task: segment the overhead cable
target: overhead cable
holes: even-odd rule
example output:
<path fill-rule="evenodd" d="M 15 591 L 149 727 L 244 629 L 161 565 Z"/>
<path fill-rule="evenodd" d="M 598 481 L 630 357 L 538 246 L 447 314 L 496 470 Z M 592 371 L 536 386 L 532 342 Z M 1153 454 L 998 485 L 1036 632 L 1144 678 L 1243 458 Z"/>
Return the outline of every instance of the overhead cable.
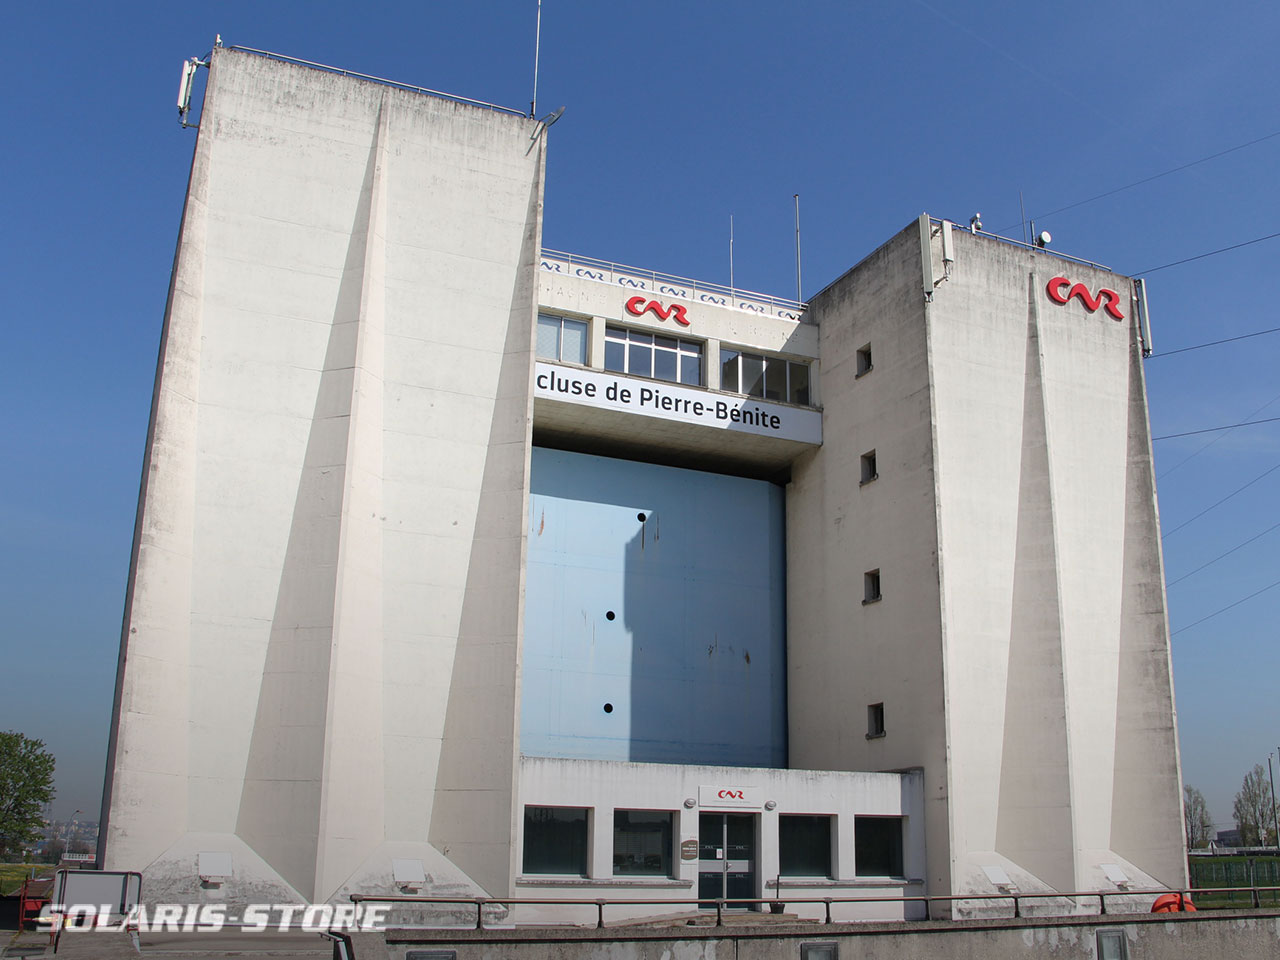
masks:
<path fill-rule="evenodd" d="M 1144 276 L 1175 266 L 1195 261 L 1254 244 L 1279 237 L 1279 232 L 1225 247 L 1202 254 L 1148 269 L 1132 272 L 1130 276 L 1139 277 Z"/>
<path fill-rule="evenodd" d="M 1186 347 L 1174 350 L 1151 354 L 1147 359 L 1155 359 L 1181 353 L 1197 350 L 1250 338 L 1273 333 L 1280 332 L 1280 326 L 1256 332 Z"/>
<path fill-rule="evenodd" d="M 1276 580 L 1267 586 L 1208 615 L 1192 623 L 1171 632 L 1171 636 L 1192 628 L 1201 624 L 1259 595 L 1280 585 L 1280 580 Z"/>
<path fill-rule="evenodd" d="M 1270 527 L 1218 556 L 1174 580 L 1168 581 L 1166 586 L 1172 586 L 1203 570 L 1213 564 L 1280 527 L 1280 521 Z"/>
<path fill-rule="evenodd" d="M 1174 472 L 1182 466 L 1217 443 L 1229 436 L 1229 431 L 1225 431 L 1208 441 L 1167 470 L 1157 474 L 1157 480 L 1162 480 Z M 1264 404 L 1253 411 L 1244 418 L 1245 423 L 1251 421 L 1263 411 L 1280 399 L 1279 393 Z"/>
<path fill-rule="evenodd" d="M 1280 468 L 1280 462 L 1233 492 L 1172 529 L 1162 534 L 1162 540 L 1193 522 L 1212 510 L 1231 499 L 1268 475 Z"/>
<path fill-rule="evenodd" d="M 1150 182 L 1274 138 L 1280 136 L 1280 130 L 1247 142 L 1130 183 L 1036 216 L 1030 219 L 1043 219 L 1110 196 L 1115 194 Z M 1012 228 L 1003 226 L 998 233 Z"/>
<path fill-rule="evenodd" d="M 1232 424 L 1200 429 L 1151 438 L 1154 441 L 1165 440 L 1213 432 L 1234 429 L 1239 427 L 1280 421 L 1280 416 L 1255 420 L 1244 421 Z"/>

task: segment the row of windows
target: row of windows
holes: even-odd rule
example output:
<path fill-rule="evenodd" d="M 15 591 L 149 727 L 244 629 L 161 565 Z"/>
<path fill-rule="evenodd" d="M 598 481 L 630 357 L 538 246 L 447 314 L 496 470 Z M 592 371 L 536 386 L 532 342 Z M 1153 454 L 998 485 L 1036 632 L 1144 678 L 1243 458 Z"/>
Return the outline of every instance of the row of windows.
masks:
<path fill-rule="evenodd" d="M 694 386 L 704 386 L 703 367 L 703 342 L 627 328 L 606 326 L 604 366 L 606 370 Z M 721 389 L 758 398 L 808 406 L 812 403 L 809 363 L 780 357 L 723 348 L 720 353 Z M 539 314 L 535 350 L 540 359 L 587 365 L 588 324 L 584 321 L 544 314 Z"/>
<path fill-rule="evenodd" d="M 522 871 L 527 875 L 562 875 L 587 878 L 589 859 L 589 808 L 540 806 L 525 806 Z M 614 810 L 613 830 L 613 876 L 674 877 L 675 813 L 671 811 Z M 828 815 L 779 815 L 779 876 L 833 878 L 832 868 L 836 817 Z M 888 816 L 854 816 L 854 855 L 856 876 L 903 877 L 903 818 Z"/>

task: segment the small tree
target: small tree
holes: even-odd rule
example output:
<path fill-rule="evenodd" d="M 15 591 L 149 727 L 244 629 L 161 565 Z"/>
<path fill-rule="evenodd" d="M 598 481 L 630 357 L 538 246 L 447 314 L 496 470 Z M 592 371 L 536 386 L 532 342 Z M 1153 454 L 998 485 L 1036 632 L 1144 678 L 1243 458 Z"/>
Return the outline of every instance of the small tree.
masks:
<path fill-rule="evenodd" d="M 45 748 L 43 742 L 16 732 L 0 732 L 0 854 L 20 853 L 39 839 L 42 822 L 41 810 L 54 796 L 53 778 L 55 759 Z"/>
<path fill-rule="evenodd" d="M 1257 763 L 1252 770 L 1244 777 L 1241 790 L 1236 794 L 1233 812 L 1243 846 L 1257 846 L 1272 842 L 1273 831 L 1272 826 L 1273 810 L 1270 784 L 1265 768 Z"/>
<path fill-rule="evenodd" d="M 1192 849 L 1207 847 L 1212 836 L 1213 825 L 1209 813 L 1206 800 L 1200 790 L 1188 785 L 1184 785 L 1184 817 L 1188 847 Z"/>

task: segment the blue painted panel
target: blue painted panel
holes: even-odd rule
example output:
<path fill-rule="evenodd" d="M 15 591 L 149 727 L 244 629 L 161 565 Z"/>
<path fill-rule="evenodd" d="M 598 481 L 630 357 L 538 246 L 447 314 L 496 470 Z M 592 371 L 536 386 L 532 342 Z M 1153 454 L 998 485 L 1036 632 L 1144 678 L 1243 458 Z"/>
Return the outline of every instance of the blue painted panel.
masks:
<path fill-rule="evenodd" d="M 690 470 L 535 448 L 533 452 L 522 674 L 521 752 L 533 756 L 785 767 L 786 761 L 785 694 L 785 557 L 782 489 L 775 484 Z"/>

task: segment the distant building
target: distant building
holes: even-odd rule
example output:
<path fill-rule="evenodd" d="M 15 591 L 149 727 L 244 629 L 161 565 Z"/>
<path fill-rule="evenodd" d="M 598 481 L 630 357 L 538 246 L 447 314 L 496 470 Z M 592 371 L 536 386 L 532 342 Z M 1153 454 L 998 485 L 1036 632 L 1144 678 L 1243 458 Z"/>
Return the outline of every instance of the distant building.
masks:
<path fill-rule="evenodd" d="M 545 128 L 526 117 L 221 48 L 213 53 L 167 309 L 127 601 L 103 821 L 105 867 L 143 870 L 150 899 L 340 900 L 355 892 L 614 899 L 959 894 L 1187 884 L 1161 554 L 1134 282 L 1103 268 L 920 217 L 805 304 L 542 250 Z M 918 906 L 837 907 L 837 916 L 917 916 Z M 564 916 L 553 908 L 516 908 L 516 920 Z"/>

